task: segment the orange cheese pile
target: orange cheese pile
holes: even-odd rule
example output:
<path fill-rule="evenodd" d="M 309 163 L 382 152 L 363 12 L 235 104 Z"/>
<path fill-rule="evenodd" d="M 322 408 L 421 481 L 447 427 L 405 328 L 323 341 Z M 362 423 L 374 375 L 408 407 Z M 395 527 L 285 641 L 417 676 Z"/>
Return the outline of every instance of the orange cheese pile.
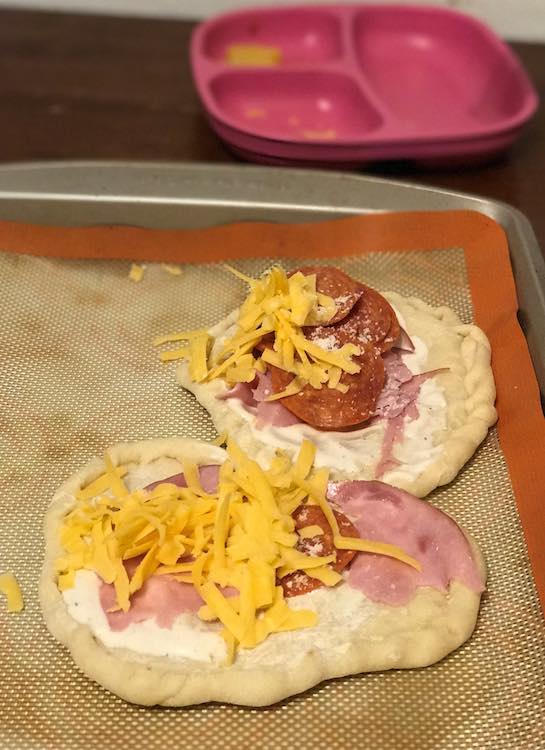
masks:
<path fill-rule="evenodd" d="M 302 503 L 316 504 L 321 507 L 333 530 L 337 548 L 362 550 L 389 555 L 418 567 L 418 563 L 393 546 L 341 536 L 335 517 L 326 499 L 328 470 L 313 470 L 315 447 L 307 440 L 293 465 L 285 454 L 275 457 L 269 470 L 264 471 L 231 443 L 228 447 L 228 458 L 220 468 L 217 491 L 210 494 L 202 489 L 197 465 L 182 462 L 187 489 L 164 483 L 151 490 L 128 491 L 123 481 L 127 467 L 114 467 L 106 457 L 106 472 L 76 494 L 76 505 L 66 517 L 60 531 L 60 540 L 66 554 L 56 562 L 60 590 L 73 586 L 75 572 L 83 568 L 93 570 L 106 582 L 114 584 L 118 607 L 126 611 L 130 608 L 130 598 L 151 575 L 167 574 L 196 587 L 205 604 L 198 614 L 205 621 L 220 621 L 232 660 L 238 646 L 253 648 L 271 633 L 313 626 L 317 620 L 314 611 L 290 609 L 284 599 L 282 587 L 277 585 L 277 579 L 299 569 L 331 587 L 343 579 L 329 565 L 335 561 L 335 554 L 325 557 L 310 557 L 296 549 L 298 538 L 291 513 Z M 122 562 L 138 556 L 142 558 L 130 579 Z M 237 589 L 238 596 L 225 596 L 226 588 Z"/>
<path fill-rule="evenodd" d="M 224 341 L 213 362 L 210 356 L 213 340 L 206 330 L 190 331 L 157 338 L 156 345 L 174 342 L 185 342 L 181 348 L 162 353 L 161 360 L 188 359 L 189 373 L 194 382 L 205 382 L 221 377 L 231 385 L 240 382 L 252 382 L 258 370 L 263 372 L 268 363 L 295 376 L 284 391 L 270 396 L 265 400 L 271 401 L 295 394 L 308 384 L 317 389 L 325 386 L 345 393 L 348 387 L 340 382 L 343 371 L 352 374 L 359 372 L 360 367 L 352 358 L 361 351 L 350 342 L 333 351 L 326 350 L 306 338 L 301 330 L 304 325 L 324 323 L 331 319 L 335 312 L 335 303 L 333 299 L 316 291 L 316 274 L 306 276 L 299 272 L 289 277 L 281 267 L 273 267 L 260 279 L 250 278 L 233 269 L 229 269 L 250 286 L 250 293 L 240 308 L 235 335 Z M 274 334 L 273 349 L 265 349 L 259 359 L 254 358 L 252 351 L 261 338 Z"/>

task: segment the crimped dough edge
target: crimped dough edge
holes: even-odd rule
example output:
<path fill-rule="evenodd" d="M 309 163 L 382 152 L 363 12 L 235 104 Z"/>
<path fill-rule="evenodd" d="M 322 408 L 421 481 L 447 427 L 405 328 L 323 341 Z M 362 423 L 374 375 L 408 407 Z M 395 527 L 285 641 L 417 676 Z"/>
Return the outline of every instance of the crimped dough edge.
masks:
<path fill-rule="evenodd" d="M 486 436 L 489 428 L 496 422 L 497 414 L 494 405 L 496 392 L 491 365 L 491 348 L 485 333 L 478 326 L 462 324 L 455 312 L 446 307 L 432 307 L 420 299 L 403 297 L 395 292 L 385 292 L 384 295 L 404 317 L 409 335 L 419 335 L 429 348 L 427 370 L 449 366 L 449 372 L 435 376 L 443 390 L 447 403 L 447 429 L 435 435 L 435 445 L 444 445 L 441 453 L 414 478 L 399 469 L 388 472 L 380 479 L 420 497 L 424 497 L 437 487 L 452 481 Z M 227 402 L 216 397 L 225 388 L 222 380 L 196 384 L 190 378 L 187 363 L 183 362 L 177 367 L 177 379 L 182 386 L 193 394 L 209 414 L 219 434 L 226 432 L 248 453 L 263 465 L 267 465 L 274 454 L 275 448 L 259 438 L 244 419 Z M 363 459 L 356 472 L 346 472 L 332 467 L 331 479 L 375 479 L 372 469 Z M 220 336 L 237 320 L 238 310 L 234 311 L 210 330 L 211 335 Z M 438 341 L 431 333 L 439 325 L 443 331 L 448 343 Z M 307 424 L 307 437 L 312 440 L 312 432 L 319 433 Z M 294 445 L 293 449 L 284 448 L 294 457 L 299 446 Z"/>
<path fill-rule="evenodd" d="M 143 705 L 183 706 L 215 701 L 247 706 L 266 706 L 302 692 L 328 679 L 372 671 L 426 666 L 440 660 L 467 640 L 475 627 L 481 596 L 457 581 L 452 582 L 447 593 L 421 586 L 407 607 L 378 605 L 379 611 L 352 640 L 344 653 L 309 648 L 297 663 L 286 662 L 280 666 L 242 668 L 235 662 L 231 667 L 216 666 L 185 659 L 145 656 L 123 649 L 108 648 L 94 636 L 89 627 L 76 622 L 69 614 L 62 595 L 55 582 L 54 561 L 61 552 L 58 532 L 63 518 L 74 504 L 74 492 L 101 474 L 106 466 L 101 459 L 95 459 L 64 483 L 54 497 L 45 519 L 46 555 L 39 587 L 40 602 L 47 627 L 55 638 L 68 648 L 76 664 L 84 674 L 127 701 Z M 201 463 L 224 462 L 226 454 L 219 448 L 196 441 L 180 438 L 119 444 L 108 451 L 114 463 L 145 463 L 163 456 L 178 458 L 185 456 Z M 484 561 L 473 541 L 468 537 L 476 560 L 484 578 Z"/>

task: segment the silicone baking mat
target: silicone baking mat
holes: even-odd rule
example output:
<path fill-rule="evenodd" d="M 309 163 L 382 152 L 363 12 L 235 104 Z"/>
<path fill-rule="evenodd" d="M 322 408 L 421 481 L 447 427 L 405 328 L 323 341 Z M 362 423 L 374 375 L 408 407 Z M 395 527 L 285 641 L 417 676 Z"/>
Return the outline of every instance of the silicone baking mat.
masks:
<path fill-rule="evenodd" d="M 498 343 L 495 367 L 498 384 L 502 448 L 495 428 L 453 484 L 434 492 L 429 499 L 452 514 L 478 540 L 489 566 L 489 582 L 475 634 L 465 646 L 439 664 L 422 670 L 385 672 L 332 681 L 271 708 L 255 709 L 216 705 L 179 709 L 142 708 L 127 704 L 82 676 L 64 649 L 51 639 L 42 621 L 37 599 L 37 584 L 43 551 L 41 518 L 57 486 L 83 463 L 119 440 L 181 435 L 211 440 L 216 432 L 201 407 L 175 384 L 173 366 L 161 365 L 151 342 L 157 334 L 212 324 L 232 309 L 244 296 L 244 285 L 225 271 L 221 262 L 184 264 L 182 275 L 173 275 L 160 263 L 146 263 L 142 282 L 130 281 L 128 260 L 66 259 L 5 252 L 0 255 L 0 318 L 3 322 L 0 429 L 0 568 L 16 573 L 24 591 L 26 607 L 20 615 L 8 615 L 0 603 L 0 746 L 13 750 L 123 748 L 137 744 L 152 749 L 179 745 L 188 748 L 313 748 L 443 749 L 456 748 L 545 748 L 545 630 L 513 489 L 515 485 L 521 519 L 532 518 L 538 474 L 520 477 L 522 456 L 513 454 L 511 443 L 517 435 L 519 411 L 533 410 L 527 421 L 528 446 L 518 453 L 542 458 L 543 445 L 531 444 L 541 424 L 533 385 L 517 381 L 527 373 L 523 343 L 506 335 L 516 324 L 514 308 L 504 286 L 505 243 L 493 222 L 480 218 L 472 228 L 497 255 L 494 285 L 502 303 L 483 319 L 483 306 L 491 306 L 480 254 L 476 259 L 459 215 L 456 234 L 418 232 L 418 220 L 395 215 L 378 221 L 398 228 L 388 243 L 369 217 L 325 224 L 306 229 L 263 225 L 179 233 L 138 230 L 48 230 L 0 226 L 2 248 L 54 255 L 118 256 L 169 260 L 233 257 L 235 267 L 255 276 L 281 256 L 286 269 L 324 258 L 377 288 L 417 296 L 434 305 L 449 305 L 468 323 L 477 317 L 493 341 L 508 338 L 508 350 Z M 536 580 L 540 581 L 540 560 L 533 555 Z"/>

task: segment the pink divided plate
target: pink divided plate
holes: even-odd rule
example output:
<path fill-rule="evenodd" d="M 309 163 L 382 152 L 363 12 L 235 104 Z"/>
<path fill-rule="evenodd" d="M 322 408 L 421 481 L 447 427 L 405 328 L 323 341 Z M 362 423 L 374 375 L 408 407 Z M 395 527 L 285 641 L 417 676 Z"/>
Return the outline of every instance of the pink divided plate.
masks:
<path fill-rule="evenodd" d="M 381 159 L 481 158 L 509 147 L 538 105 L 537 96 L 514 52 L 484 24 L 454 10 L 430 6 L 312 5 L 295 7 L 253 9 L 224 14 L 199 25 L 191 38 L 191 59 L 196 87 L 214 130 L 237 152 L 252 160 L 267 162 L 318 162 L 353 163 Z M 229 62 L 241 48 L 246 61 Z"/>

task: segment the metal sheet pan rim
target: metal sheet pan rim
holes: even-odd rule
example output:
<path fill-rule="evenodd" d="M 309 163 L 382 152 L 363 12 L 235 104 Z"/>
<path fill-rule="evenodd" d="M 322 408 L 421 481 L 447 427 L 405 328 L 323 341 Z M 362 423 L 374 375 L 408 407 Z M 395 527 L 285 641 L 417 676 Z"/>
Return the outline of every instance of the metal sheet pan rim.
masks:
<path fill-rule="evenodd" d="M 260 178 L 267 176 L 266 192 L 274 196 L 279 183 L 288 177 L 296 189 L 306 180 L 323 183 L 322 198 L 333 182 L 385 191 L 398 191 L 395 197 L 399 199 L 401 191 L 429 199 L 463 202 L 463 208 L 473 208 L 493 217 L 504 212 L 518 219 L 526 220 L 523 213 L 509 204 L 480 195 L 426 186 L 416 182 L 391 180 L 386 178 L 327 170 L 204 163 L 93 161 L 11 162 L 0 166 L 0 200 L 15 197 L 60 197 L 73 200 L 84 197 L 97 199 L 144 199 L 149 200 L 168 199 L 188 203 L 197 203 L 203 200 L 201 196 L 179 194 L 179 187 L 189 178 L 199 178 L 200 182 L 192 183 L 196 190 L 204 185 L 215 194 L 209 200 L 233 205 L 261 202 L 259 198 L 235 200 L 224 194 L 222 181 L 217 180 L 218 175 L 239 183 L 240 191 L 252 192 L 257 185 L 262 185 Z M 301 200 L 300 205 L 308 209 L 345 211 L 352 207 L 362 211 L 374 209 L 343 203 L 312 204 L 310 200 Z M 112 193 L 109 184 L 102 184 L 105 172 L 127 180 L 125 193 Z M 281 205 L 292 204 L 286 197 L 265 202 Z M 169 185 L 157 177 L 173 176 L 177 180 Z M 47 182 L 51 189 L 40 188 L 42 179 Z M 139 183 L 128 184 L 128 177 L 139 179 Z M 246 179 L 249 174 L 256 178 L 250 181 Z M 135 187 L 141 187 L 140 192 L 133 193 Z M 57 184 L 62 188 L 51 190 Z M 289 194 L 284 185 L 282 192 Z"/>

